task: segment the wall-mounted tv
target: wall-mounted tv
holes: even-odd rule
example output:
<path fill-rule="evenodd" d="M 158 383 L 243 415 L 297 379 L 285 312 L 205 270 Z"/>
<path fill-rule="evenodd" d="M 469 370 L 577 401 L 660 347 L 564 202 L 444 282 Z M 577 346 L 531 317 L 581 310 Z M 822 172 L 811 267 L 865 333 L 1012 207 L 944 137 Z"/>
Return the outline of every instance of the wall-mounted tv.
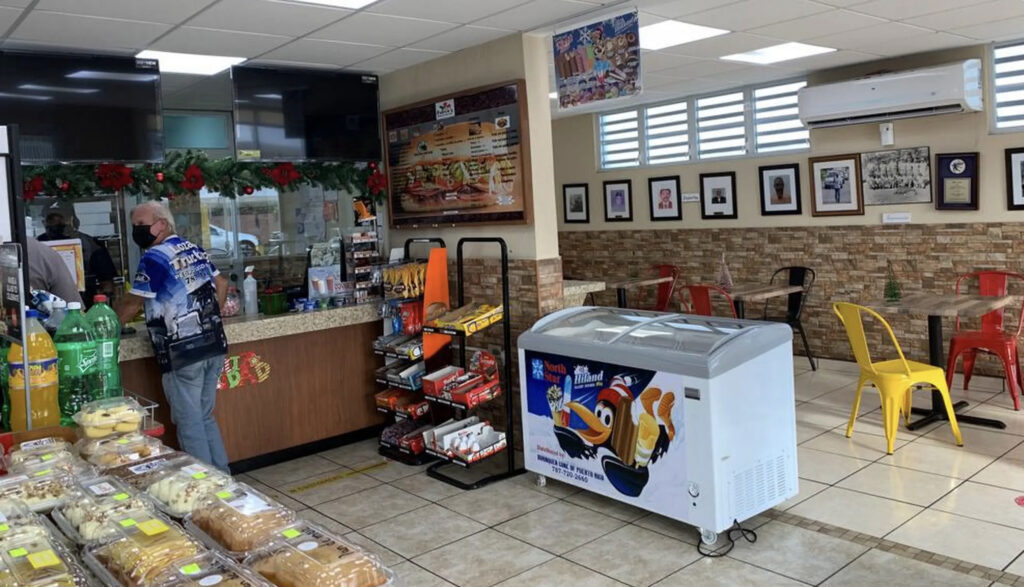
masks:
<path fill-rule="evenodd" d="M 272 69 L 248 66 L 235 66 L 231 71 L 234 94 L 236 153 L 239 160 L 285 161 L 376 161 L 381 159 L 381 143 L 379 123 L 378 78 L 372 75 L 301 70 Z"/>
<path fill-rule="evenodd" d="M 117 161 L 122 162 L 162 161 L 164 154 L 158 66 L 156 61 L 121 57 L 28 53 L 0 51 L 0 124 L 19 124 L 21 157 L 25 163 L 85 162 Z"/>

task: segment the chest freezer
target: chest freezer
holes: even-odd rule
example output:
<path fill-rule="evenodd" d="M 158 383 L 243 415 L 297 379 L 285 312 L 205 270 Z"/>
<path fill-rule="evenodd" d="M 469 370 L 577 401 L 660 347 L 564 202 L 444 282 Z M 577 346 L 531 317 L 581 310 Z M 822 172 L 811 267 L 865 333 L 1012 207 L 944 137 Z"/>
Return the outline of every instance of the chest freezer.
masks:
<path fill-rule="evenodd" d="M 712 542 L 718 533 L 798 494 L 795 410 L 791 328 L 784 324 L 601 307 L 577 307 L 547 315 L 518 338 L 525 463 L 527 470 L 699 527 L 705 540 Z"/>

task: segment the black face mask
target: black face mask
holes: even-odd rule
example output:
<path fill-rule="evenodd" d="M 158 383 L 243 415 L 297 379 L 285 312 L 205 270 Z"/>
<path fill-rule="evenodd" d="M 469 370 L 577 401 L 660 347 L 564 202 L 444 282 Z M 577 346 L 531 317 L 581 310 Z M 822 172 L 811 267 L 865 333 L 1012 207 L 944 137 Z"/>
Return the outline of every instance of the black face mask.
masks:
<path fill-rule="evenodd" d="M 66 225 L 62 223 L 58 224 L 53 224 L 46 227 L 46 234 L 53 236 L 63 236 L 65 233 Z"/>
<path fill-rule="evenodd" d="M 132 232 L 132 239 L 141 249 L 146 249 L 152 246 L 156 240 L 156 238 L 151 232 L 152 225 L 134 225 Z"/>

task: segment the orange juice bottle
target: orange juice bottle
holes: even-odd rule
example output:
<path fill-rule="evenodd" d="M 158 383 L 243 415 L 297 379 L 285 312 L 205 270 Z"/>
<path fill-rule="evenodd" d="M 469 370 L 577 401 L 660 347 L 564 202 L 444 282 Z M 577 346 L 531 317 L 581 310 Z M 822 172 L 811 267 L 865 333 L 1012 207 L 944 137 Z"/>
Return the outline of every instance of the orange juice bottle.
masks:
<path fill-rule="evenodd" d="M 34 310 L 27 310 L 24 328 L 25 335 L 28 340 L 28 370 L 31 395 L 32 427 L 38 428 L 60 425 L 60 414 L 58 400 L 58 368 L 56 348 L 51 338 L 39 321 L 39 313 Z M 17 344 L 12 344 L 8 356 L 9 371 L 10 421 L 11 431 L 27 430 L 25 394 L 25 368 L 22 347 Z"/>

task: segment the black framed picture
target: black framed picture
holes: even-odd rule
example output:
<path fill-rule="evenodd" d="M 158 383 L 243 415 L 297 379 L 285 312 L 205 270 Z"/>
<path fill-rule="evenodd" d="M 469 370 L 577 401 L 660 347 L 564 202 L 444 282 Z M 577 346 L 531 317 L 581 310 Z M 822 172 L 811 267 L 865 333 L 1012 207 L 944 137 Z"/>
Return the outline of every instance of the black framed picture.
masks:
<path fill-rule="evenodd" d="M 761 215 L 780 215 L 801 214 L 801 197 L 799 175 L 799 164 L 784 164 L 786 165 L 763 166 L 759 167 L 761 202 Z"/>
<path fill-rule="evenodd" d="M 588 184 L 563 184 L 563 201 L 564 219 L 565 223 L 589 223 L 589 205 Z"/>
<path fill-rule="evenodd" d="M 679 176 L 648 178 L 650 209 L 650 217 L 652 221 L 681 220 L 682 216 L 680 189 L 680 180 Z"/>
<path fill-rule="evenodd" d="M 737 219 L 737 210 L 735 198 L 736 190 L 736 172 L 724 172 L 722 173 L 710 173 L 700 174 L 700 192 L 702 215 L 702 219 Z"/>
<path fill-rule="evenodd" d="M 936 185 L 937 191 L 936 208 L 940 210 L 979 210 L 978 190 L 979 152 L 967 152 L 965 153 L 954 153 L 936 154 Z"/>
<path fill-rule="evenodd" d="M 603 182 L 604 192 L 604 199 L 605 221 L 611 222 L 618 221 L 632 221 L 633 217 L 632 210 L 631 180 L 623 180 L 607 181 Z"/>
<path fill-rule="evenodd" d="M 1011 148 L 1005 150 L 1006 164 L 1007 197 L 1008 209 L 1013 210 L 1024 209 L 1024 148 Z"/>

